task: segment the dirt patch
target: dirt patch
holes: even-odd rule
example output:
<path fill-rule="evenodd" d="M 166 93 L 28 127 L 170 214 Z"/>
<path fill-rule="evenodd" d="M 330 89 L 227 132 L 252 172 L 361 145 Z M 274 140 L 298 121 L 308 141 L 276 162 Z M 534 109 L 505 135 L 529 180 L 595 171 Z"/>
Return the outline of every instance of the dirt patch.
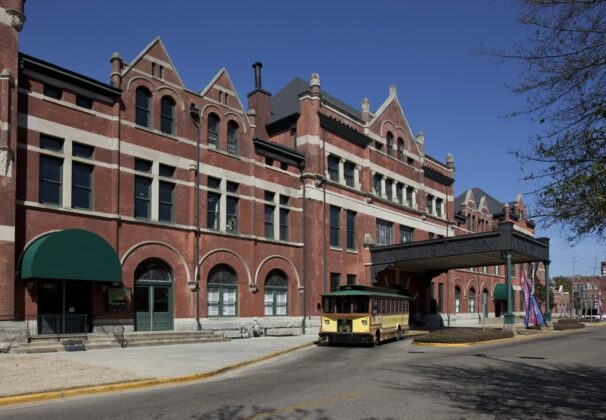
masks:
<path fill-rule="evenodd" d="M 448 328 L 444 328 L 434 331 L 429 334 L 415 338 L 414 341 L 421 343 L 451 343 L 455 344 L 460 343 L 466 343 L 483 341 L 513 337 L 514 336 L 513 332 L 501 329 L 489 329 L 461 327 L 452 327 Z"/>
<path fill-rule="evenodd" d="M 82 387 L 108 384 L 136 380 L 144 378 L 134 373 L 115 369 L 46 356 L 7 356 L 0 356 L 0 372 L 2 372 L 2 379 L 0 383 L 0 397 L 10 396 Z"/>

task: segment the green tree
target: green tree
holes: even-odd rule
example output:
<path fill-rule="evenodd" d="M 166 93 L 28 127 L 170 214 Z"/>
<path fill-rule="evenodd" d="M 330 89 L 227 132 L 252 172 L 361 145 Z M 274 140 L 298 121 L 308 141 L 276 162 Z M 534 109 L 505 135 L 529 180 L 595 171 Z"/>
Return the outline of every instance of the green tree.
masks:
<path fill-rule="evenodd" d="M 561 286 L 563 286 L 563 291 L 567 292 L 571 292 L 572 288 L 572 282 L 570 278 L 562 276 L 556 276 L 552 278 L 553 285 L 557 290 Z"/>
<path fill-rule="evenodd" d="M 541 283 L 538 281 L 536 281 L 534 287 L 534 293 L 537 301 L 539 305 L 544 305 L 546 296 L 545 290 L 545 286 Z M 555 301 L 554 296 L 553 289 L 550 288 L 550 309 L 554 307 L 555 305 Z"/>
<path fill-rule="evenodd" d="M 534 216 L 546 226 L 557 224 L 562 226 L 568 239 L 573 241 L 592 236 L 604 241 L 606 232 L 606 0 L 518 0 L 520 7 L 520 21 L 530 34 L 526 43 L 514 46 L 510 51 L 490 52 L 495 57 L 519 62 L 523 67 L 518 84 L 511 86 L 512 91 L 527 98 L 526 106 L 511 115 L 526 115 L 539 123 L 538 134 L 531 138 L 529 150 L 514 152 L 526 171 L 525 179 L 537 184 L 536 197 L 537 210 Z"/>

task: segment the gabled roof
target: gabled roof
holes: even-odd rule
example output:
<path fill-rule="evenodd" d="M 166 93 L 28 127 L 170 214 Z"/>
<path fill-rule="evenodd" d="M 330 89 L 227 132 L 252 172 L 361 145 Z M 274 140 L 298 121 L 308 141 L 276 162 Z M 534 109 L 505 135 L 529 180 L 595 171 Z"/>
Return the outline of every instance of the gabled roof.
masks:
<path fill-rule="evenodd" d="M 310 88 L 309 83 L 298 77 L 291 81 L 275 95 L 271 98 L 272 112 L 270 123 L 272 123 L 292 115 L 299 113 L 299 95 Z M 323 98 L 331 105 L 337 108 L 347 114 L 351 117 L 358 120 L 363 123 L 362 115 L 360 111 L 345 103 L 325 92 L 321 91 Z"/>
<path fill-rule="evenodd" d="M 163 43 L 159 36 L 157 36 L 141 51 L 122 73 L 124 75 L 128 73 L 131 69 L 135 67 L 138 62 L 151 50 L 157 42 L 163 51 L 168 61 L 172 68 L 172 70 L 176 76 L 181 86 L 184 87 L 182 80 Z"/>
<path fill-rule="evenodd" d="M 476 187 L 471 189 L 467 190 L 455 198 L 454 204 L 456 212 L 460 211 L 461 204 L 465 203 L 467 194 L 469 192 L 471 193 L 475 202 L 478 207 L 483 197 L 485 197 L 485 202 L 491 215 L 495 215 L 503 212 L 504 204 L 481 189 Z"/>

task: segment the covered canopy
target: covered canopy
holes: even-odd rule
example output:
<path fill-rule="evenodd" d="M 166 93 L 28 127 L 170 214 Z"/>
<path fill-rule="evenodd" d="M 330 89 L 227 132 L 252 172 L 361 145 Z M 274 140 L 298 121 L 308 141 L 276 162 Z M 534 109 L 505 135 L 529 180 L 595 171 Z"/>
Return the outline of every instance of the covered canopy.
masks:
<path fill-rule="evenodd" d="M 389 267 L 393 267 L 403 271 L 440 273 L 452 269 L 500 265 L 505 263 L 507 254 L 511 254 L 511 260 L 513 264 L 543 261 L 549 261 L 549 238 L 536 239 L 516 230 L 511 222 L 499 223 L 498 230 L 489 232 L 394 245 L 383 246 L 371 248 L 372 272 L 374 278 L 380 272 Z"/>
<path fill-rule="evenodd" d="M 50 233 L 35 240 L 27 249 L 24 254 L 21 265 L 21 279 L 35 278 L 113 282 L 122 282 L 122 271 L 119 259 L 110 244 L 97 234 L 82 229 L 68 229 L 61 231 Z"/>
<path fill-rule="evenodd" d="M 507 300 L 507 288 L 505 284 L 497 284 L 495 287 L 493 297 L 494 300 Z M 513 287 L 510 286 L 511 290 L 511 296 L 515 296 Z"/>

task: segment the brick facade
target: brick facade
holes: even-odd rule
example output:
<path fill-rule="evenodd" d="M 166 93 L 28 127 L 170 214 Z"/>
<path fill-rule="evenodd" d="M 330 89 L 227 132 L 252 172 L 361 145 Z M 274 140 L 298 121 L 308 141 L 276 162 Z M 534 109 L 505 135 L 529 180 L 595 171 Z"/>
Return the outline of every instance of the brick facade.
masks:
<path fill-rule="evenodd" d="M 457 270 L 435 279 L 431 288 L 424 286 L 415 273 L 384 273 L 376 279 L 370 278 L 370 246 L 494 229 L 498 220 L 513 218 L 522 230 L 532 235 L 533 225 L 524 219 L 521 198 L 499 215 L 470 200 L 458 207 L 454 195 L 454 159 L 441 162 L 426 154 L 423 133 L 413 135 L 398 99 L 395 87 L 390 87 L 388 97 L 374 113 L 365 99 L 359 111 L 323 92 L 318 74 L 308 82 L 297 78 L 275 95 L 262 89 L 259 63 L 255 64 L 256 82 L 245 109 L 225 69 L 220 71 L 199 94 L 184 86 L 160 39 L 153 40 L 130 64 L 116 54 L 111 57 L 110 84 L 102 83 L 18 52 L 18 29 L 10 23 L 8 8 L 23 12 L 23 1 L 1 0 L 0 5 L 0 116 L 2 124 L 0 151 L 14 155 L 9 174 L 0 174 L 0 319 L 34 317 L 39 313 L 40 281 L 19 279 L 19 265 L 26 249 L 39 238 L 54 231 L 77 228 L 97 233 L 113 248 L 122 266 L 122 286 L 133 289 L 137 303 L 137 270 L 148 260 L 160 261 L 170 270 L 173 328 L 195 328 L 196 316 L 206 323 L 262 316 L 277 303 L 268 300 L 266 282 L 272 272 L 287 279 L 286 312 L 265 320 L 285 319 L 290 326 L 319 315 L 320 294 L 334 287 L 336 280 L 406 288 L 415 298 L 415 309 L 426 315 L 431 295 L 437 299 L 440 283 L 445 284 L 442 311 L 454 313 L 454 287 L 460 287 L 462 300 L 472 287 L 478 294 L 486 288 L 491 296 L 496 283 L 503 282 L 503 273 Z M 237 279 L 234 317 L 211 317 L 209 277 L 217 266 L 227 268 Z M 108 284 L 92 284 L 89 315 L 93 326 L 121 322 L 137 327 L 135 311 L 111 312 L 106 307 Z M 60 172 L 57 202 L 48 202 L 48 167 Z M 196 181 L 199 185 L 199 226 L 196 225 Z M 229 311 L 229 296 L 225 293 L 218 308 Z M 91 184 L 81 189 L 82 170 Z M 91 198 L 87 205 L 81 207 L 82 191 Z M 200 113 L 199 125 L 192 115 L 192 108 Z M 62 145 L 59 149 L 49 148 L 48 142 Z M 464 301 L 461 312 L 471 310 Z"/>

